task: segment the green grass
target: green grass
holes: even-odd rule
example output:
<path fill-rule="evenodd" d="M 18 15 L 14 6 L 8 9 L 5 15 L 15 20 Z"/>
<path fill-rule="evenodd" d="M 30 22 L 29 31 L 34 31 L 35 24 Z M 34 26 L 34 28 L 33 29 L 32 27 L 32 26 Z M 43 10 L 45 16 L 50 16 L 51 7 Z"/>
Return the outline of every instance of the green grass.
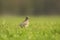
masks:
<path fill-rule="evenodd" d="M 44 17 L 40 16 L 42 17 L 30 17 L 30 24 L 28 28 L 22 28 L 18 25 L 22 22 L 20 21 L 23 21 L 25 17 L 8 17 L 0 18 L 0 40 L 60 40 L 60 17 Z M 3 19 L 4 19 L 4 20 L 3 21 Z"/>

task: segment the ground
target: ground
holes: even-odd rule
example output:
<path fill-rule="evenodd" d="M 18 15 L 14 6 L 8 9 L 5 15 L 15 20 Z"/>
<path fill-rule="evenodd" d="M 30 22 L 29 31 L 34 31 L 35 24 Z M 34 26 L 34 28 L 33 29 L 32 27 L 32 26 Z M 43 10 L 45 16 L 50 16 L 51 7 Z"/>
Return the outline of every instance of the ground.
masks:
<path fill-rule="evenodd" d="M 50 17 L 52 16 L 43 16 L 35 17 L 31 16 L 29 20 L 30 20 L 30 24 L 29 27 L 25 28 L 21 28 L 19 25 L 24 19 L 26 17 L 0 17 L 0 40 L 60 40 L 60 17 L 54 16 Z"/>

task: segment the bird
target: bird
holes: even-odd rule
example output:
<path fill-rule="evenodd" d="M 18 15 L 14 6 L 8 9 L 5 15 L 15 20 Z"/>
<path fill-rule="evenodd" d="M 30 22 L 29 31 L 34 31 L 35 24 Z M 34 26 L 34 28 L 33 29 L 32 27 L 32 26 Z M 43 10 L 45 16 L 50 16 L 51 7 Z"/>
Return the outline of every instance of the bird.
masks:
<path fill-rule="evenodd" d="M 29 19 L 28 15 L 25 19 L 20 25 L 21 28 L 26 27 L 30 26 L 29 25 Z"/>

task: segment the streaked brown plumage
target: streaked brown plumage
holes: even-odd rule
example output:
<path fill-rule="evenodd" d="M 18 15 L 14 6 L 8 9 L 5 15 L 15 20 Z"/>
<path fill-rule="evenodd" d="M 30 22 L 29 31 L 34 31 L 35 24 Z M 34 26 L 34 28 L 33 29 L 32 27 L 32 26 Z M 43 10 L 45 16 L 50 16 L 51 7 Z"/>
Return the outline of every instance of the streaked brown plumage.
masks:
<path fill-rule="evenodd" d="M 24 21 L 20 24 L 20 27 L 28 27 L 29 25 L 29 18 L 27 16 Z"/>

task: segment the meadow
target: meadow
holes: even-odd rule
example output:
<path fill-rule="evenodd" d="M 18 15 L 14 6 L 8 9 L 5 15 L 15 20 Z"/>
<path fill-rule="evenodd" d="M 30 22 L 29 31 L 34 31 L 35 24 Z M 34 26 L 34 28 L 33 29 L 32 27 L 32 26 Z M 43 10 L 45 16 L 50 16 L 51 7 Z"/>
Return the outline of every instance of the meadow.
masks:
<path fill-rule="evenodd" d="M 50 16 L 41 16 L 35 17 L 31 16 L 29 20 L 30 20 L 30 23 L 28 27 L 26 28 L 22 28 L 18 25 L 26 18 L 24 17 L 0 17 L 0 40 L 60 40 L 60 17 L 54 16 L 50 17 L 52 16 L 48 17 Z"/>

